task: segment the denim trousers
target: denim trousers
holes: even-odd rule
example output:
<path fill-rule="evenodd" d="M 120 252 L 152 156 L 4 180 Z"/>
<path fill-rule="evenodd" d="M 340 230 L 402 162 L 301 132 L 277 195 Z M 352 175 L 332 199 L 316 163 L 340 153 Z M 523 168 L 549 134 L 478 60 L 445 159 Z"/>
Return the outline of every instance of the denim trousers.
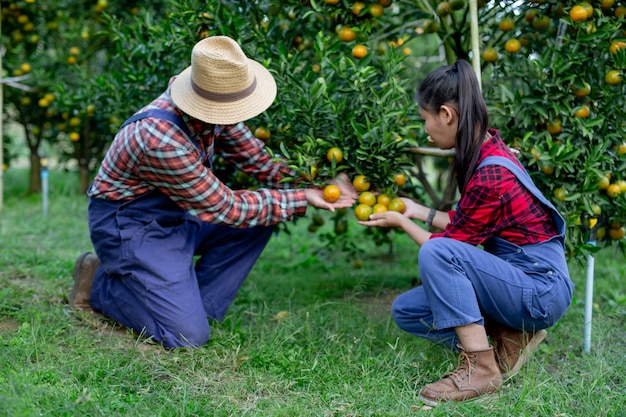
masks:
<path fill-rule="evenodd" d="M 158 192 L 151 192 L 129 201 L 117 202 L 94 198 L 89 201 L 89 220 L 90 236 L 96 253 L 101 263 L 95 274 L 90 297 L 91 306 L 106 316 L 168 347 L 195 347 L 205 344 L 211 335 L 208 319 L 222 320 L 239 289 L 271 237 L 273 227 L 236 228 L 203 222 L 185 212 L 166 196 Z"/>
<path fill-rule="evenodd" d="M 518 246 L 498 238 L 493 238 L 482 248 L 449 238 L 435 238 L 428 241 L 420 248 L 418 257 L 421 285 L 398 296 L 392 304 L 392 316 L 400 328 L 412 334 L 455 349 L 459 342 L 454 327 L 475 323 L 483 325 L 485 317 L 516 329 L 533 331 L 551 327 L 564 315 L 572 300 L 573 284 L 569 277 L 561 243 L 556 239 L 534 245 Z"/>

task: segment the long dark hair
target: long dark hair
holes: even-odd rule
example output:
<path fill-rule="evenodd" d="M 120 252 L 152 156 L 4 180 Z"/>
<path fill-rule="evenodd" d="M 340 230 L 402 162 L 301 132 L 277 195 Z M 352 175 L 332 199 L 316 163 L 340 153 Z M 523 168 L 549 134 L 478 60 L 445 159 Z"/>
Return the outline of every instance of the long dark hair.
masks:
<path fill-rule="evenodd" d="M 416 98 L 420 107 L 427 111 L 438 112 L 442 105 L 448 105 L 453 107 L 459 112 L 459 122 L 456 137 L 456 154 L 452 169 L 451 182 L 456 177 L 461 194 L 463 194 L 466 186 L 475 168 L 480 152 L 481 145 L 486 135 L 489 122 L 488 110 L 484 101 L 476 75 L 471 65 L 466 60 L 460 60 L 453 65 L 440 67 L 429 74 L 421 84 L 418 90 Z"/>

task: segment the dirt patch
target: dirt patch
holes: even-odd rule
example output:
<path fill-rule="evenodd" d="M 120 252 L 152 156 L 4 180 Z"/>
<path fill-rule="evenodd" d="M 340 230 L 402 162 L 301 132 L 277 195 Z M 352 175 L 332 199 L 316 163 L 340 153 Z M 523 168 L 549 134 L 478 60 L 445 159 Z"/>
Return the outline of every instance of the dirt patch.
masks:
<path fill-rule="evenodd" d="M 0 333 L 4 333 L 13 332 L 17 331 L 19 327 L 19 322 L 13 319 L 7 318 L 2 318 L 4 319 L 0 319 Z"/>

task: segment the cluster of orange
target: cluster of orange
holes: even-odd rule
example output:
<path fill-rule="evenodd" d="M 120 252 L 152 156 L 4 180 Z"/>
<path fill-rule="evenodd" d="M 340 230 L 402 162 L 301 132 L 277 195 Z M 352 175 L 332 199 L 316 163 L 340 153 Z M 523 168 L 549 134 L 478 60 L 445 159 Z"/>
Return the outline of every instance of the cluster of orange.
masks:
<path fill-rule="evenodd" d="M 354 213 L 357 219 L 361 221 L 367 221 L 371 214 L 389 211 L 396 211 L 401 213 L 405 211 L 406 207 L 404 202 L 398 198 L 391 198 L 388 194 L 382 193 L 377 195 L 373 192 L 369 191 L 370 187 L 370 183 L 364 175 L 358 175 L 353 180 L 353 185 L 355 189 L 359 194 L 358 203 L 354 209 Z M 338 186 L 331 184 L 325 187 L 323 191 L 324 199 L 328 202 L 334 203 L 341 197 L 341 192 Z M 405 174 L 398 174 L 403 176 Z"/>
<path fill-rule="evenodd" d="M 358 1 L 353 4 L 352 11 L 355 15 L 360 16 L 365 12 L 374 18 L 380 18 L 384 13 L 384 8 L 388 7 L 392 4 L 392 0 L 379 0 L 368 5 Z M 337 36 L 344 42 L 350 42 L 356 39 L 358 30 L 348 26 L 337 26 Z M 357 44 L 351 49 L 352 56 L 358 59 L 364 58 L 368 53 L 368 48 L 363 44 Z M 325 4 L 335 5 L 339 3 L 339 0 L 325 0 Z"/>

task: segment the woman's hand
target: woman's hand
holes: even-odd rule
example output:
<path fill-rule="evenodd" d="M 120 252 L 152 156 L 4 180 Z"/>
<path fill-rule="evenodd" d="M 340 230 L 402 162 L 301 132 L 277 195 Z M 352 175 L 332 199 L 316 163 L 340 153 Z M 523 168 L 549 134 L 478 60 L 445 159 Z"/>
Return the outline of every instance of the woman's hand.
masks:
<path fill-rule="evenodd" d="M 358 223 L 365 226 L 384 227 L 403 227 L 406 221 L 411 221 L 405 214 L 393 211 L 386 211 L 386 212 L 371 214 L 368 221 L 359 221 Z"/>
<path fill-rule="evenodd" d="M 416 219 L 421 220 L 420 214 L 424 212 L 424 211 L 428 212 L 428 208 L 423 205 L 418 203 L 411 199 L 402 197 L 401 199 L 405 204 L 406 209 L 403 214 L 407 217 Z"/>

